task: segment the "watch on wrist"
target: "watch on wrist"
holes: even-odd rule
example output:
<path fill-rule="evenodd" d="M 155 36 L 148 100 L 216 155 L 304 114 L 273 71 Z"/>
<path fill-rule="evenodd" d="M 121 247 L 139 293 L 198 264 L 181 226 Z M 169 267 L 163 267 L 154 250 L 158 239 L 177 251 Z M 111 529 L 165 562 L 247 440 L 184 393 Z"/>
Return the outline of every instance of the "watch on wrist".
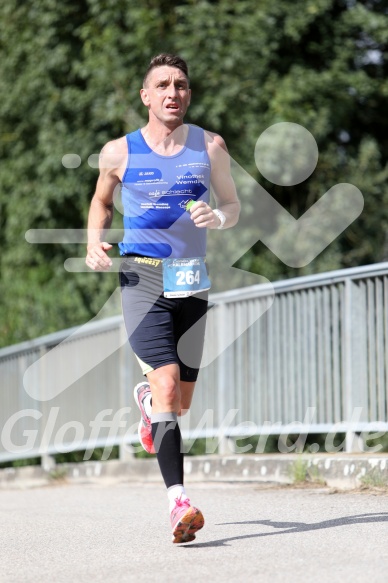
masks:
<path fill-rule="evenodd" d="M 220 225 L 216 228 L 219 229 L 223 229 L 226 221 L 226 217 L 224 213 L 221 210 L 217 209 L 213 209 L 214 214 L 218 217 L 220 221 Z"/>

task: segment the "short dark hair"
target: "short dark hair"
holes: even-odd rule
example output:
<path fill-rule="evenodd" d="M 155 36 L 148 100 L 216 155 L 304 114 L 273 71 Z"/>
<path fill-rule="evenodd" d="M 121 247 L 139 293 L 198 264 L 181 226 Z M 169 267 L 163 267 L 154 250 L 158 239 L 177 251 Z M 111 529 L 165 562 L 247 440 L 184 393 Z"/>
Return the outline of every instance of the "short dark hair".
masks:
<path fill-rule="evenodd" d="M 161 53 L 161 54 L 154 56 L 151 60 L 144 77 L 143 82 L 143 86 L 146 84 L 147 78 L 150 72 L 155 68 L 163 66 L 168 66 L 175 67 L 181 70 L 185 75 L 189 82 L 188 68 L 187 63 L 179 56 L 167 53 Z"/>

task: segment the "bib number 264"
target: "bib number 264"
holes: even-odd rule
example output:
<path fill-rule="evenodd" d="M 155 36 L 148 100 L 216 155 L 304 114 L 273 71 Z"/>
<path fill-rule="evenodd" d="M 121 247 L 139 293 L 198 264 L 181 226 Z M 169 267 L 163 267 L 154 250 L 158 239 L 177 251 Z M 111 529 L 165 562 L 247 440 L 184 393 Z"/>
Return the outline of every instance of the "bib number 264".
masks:
<path fill-rule="evenodd" d="M 176 280 L 177 285 L 183 286 L 188 285 L 192 286 L 194 282 L 195 283 L 199 284 L 200 282 L 200 269 L 195 269 L 197 270 L 177 271 L 176 274 L 177 282 Z"/>
<path fill-rule="evenodd" d="M 163 272 L 164 296 L 173 298 L 182 297 L 186 297 L 202 291 L 208 290 L 211 286 L 208 276 L 204 258 L 167 258 L 163 260 Z"/>

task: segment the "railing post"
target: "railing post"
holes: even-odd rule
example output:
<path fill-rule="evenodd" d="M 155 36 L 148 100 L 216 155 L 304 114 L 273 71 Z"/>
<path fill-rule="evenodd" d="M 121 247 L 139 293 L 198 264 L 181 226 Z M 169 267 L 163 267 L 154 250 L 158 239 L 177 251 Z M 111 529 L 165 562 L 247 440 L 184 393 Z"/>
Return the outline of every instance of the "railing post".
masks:
<path fill-rule="evenodd" d="M 225 349 L 219 355 L 217 361 L 217 393 L 218 397 L 217 408 L 217 415 L 215 415 L 219 428 L 222 421 L 226 416 L 226 397 L 227 375 L 227 354 Z M 227 309 L 224 301 L 220 301 L 215 308 L 217 311 L 217 315 L 216 324 L 217 328 L 218 346 L 222 346 L 225 345 L 225 339 L 228 335 Z M 221 455 L 227 455 L 232 453 L 230 446 L 230 441 L 227 435 L 220 435 L 218 439 L 218 453 Z"/>
<path fill-rule="evenodd" d="M 49 472 L 55 469 L 56 465 L 55 457 L 47 454 L 43 454 L 41 457 L 41 466 L 42 468 L 45 472 Z"/>
<path fill-rule="evenodd" d="M 129 373 L 129 368 L 130 364 L 128 360 L 128 341 L 127 332 L 123 320 L 119 322 L 118 334 L 120 338 L 119 359 L 119 380 L 118 384 L 120 393 L 119 396 L 119 403 L 121 408 L 132 407 L 134 403 L 132 396 L 133 387 L 130 385 L 132 377 Z M 125 442 L 123 439 L 128 428 L 124 427 L 119 430 L 120 434 L 119 453 L 119 458 L 122 462 L 134 460 L 134 449 L 132 445 Z"/>
<path fill-rule="evenodd" d="M 343 392 L 343 405 L 344 419 L 346 427 L 345 446 L 345 451 L 348 453 L 359 451 L 359 440 L 356 434 L 355 429 L 351 427 L 352 423 L 354 409 L 353 394 L 353 328 L 352 318 L 353 298 L 352 289 L 353 283 L 351 278 L 347 278 L 345 281 L 344 306 L 344 323 L 343 346 L 344 361 Z"/>

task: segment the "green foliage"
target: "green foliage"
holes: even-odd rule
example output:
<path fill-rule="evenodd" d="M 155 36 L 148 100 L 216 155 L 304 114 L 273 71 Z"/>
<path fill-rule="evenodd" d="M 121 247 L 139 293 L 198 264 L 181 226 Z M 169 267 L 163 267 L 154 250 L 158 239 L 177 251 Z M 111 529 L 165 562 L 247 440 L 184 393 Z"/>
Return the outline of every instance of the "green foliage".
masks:
<path fill-rule="evenodd" d="M 155 454 L 150 454 L 142 448 L 141 444 L 139 443 L 135 443 L 134 445 L 133 443 L 134 449 L 134 457 L 140 459 L 148 459 L 155 458 Z"/>
<path fill-rule="evenodd" d="M 302 483 L 307 481 L 308 471 L 308 462 L 299 456 L 295 461 L 290 464 L 289 469 L 289 474 L 291 479 L 293 483 L 298 484 Z"/>
<path fill-rule="evenodd" d="M 388 224 L 388 122 L 385 110 L 388 87 L 387 65 L 388 19 L 385 3 L 374 0 L 366 3 L 354 0 L 239 1 L 147 0 L 139 4 L 133 0 L 8 0 L 0 5 L 0 127 L 0 216 L 0 345 L 6 345 L 87 321 L 98 312 L 117 285 L 117 274 L 69 273 L 63 267 L 67 257 L 84 257 L 84 244 L 28 244 L 24 234 L 31 229 L 84 229 L 98 171 L 87 163 L 90 155 L 97 154 L 105 143 L 139 127 L 147 117 L 138 93 L 145 68 L 153 55 L 162 51 L 177 52 L 189 61 L 193 98 L 187 121 L 220 133 L 225 139 L 232 156 L 296 217 L 301 215 L 336 182 L 353 182 L 364 193 L 365 209 L 361 216 L 306 269 L 289 269 L 259 242 L 239 261 L 240 266 L 273 279 L 388 260 L 387 228 Z M 316 138 L 320 154 L 317 168 L 308 180 L 294 187 L 279 187 L 267 182 L 257 171 L 253 156 L 255 143 L 262 131 L 280 120 L 303 124 Z M 77 153 L 82 161 L 78 168 L 68 169 L 61 164 L 66 153 Z M 120 212 L 116 212 L 115 227 L 121 224 Z"/>
<path fill-rule="evenodd" d="M 219 440 L 216 438 L 199 438 L 191 440 L 184 440 L 184 450 L 185 456 L 198 456 L 210 454 L 217 454 L 218 450 Z"/>
<path fill-rule="evenodd" d="M 109 447 L 97 447 L 92 450 L 86 450 L 72 451 L 64 453 L 58 453 L 53 456 L 56 464 L 67 463 L 81 463 L 85 461 L 85 458 L 88 461 L 103 461 L 115 459 L 119 459 L 119 446 L 112 446 L 108 452 Z"/>
<path fill-rule="evenodd" d="M 0 465 L 0 469 L 8 468 L 13 467 L 15 468 L 20 467 L 31 466 L 40 465 L 41 463 L 41 459 L 42 458 L 39 457 L 35 458 L 27 458 L 21 459 L 5 462 L 1 462 Z"/>
<path fill-rule="evenodd" d="M 388 479 L 387 475 L 383 473 L 377 468 L 373 468 L 372 470 L 368 472 L 360 478 L 361 485 L 366 489 L 380 488 L 384 489 L 388 489 Z"/>
<path fill-rule="evenodd" d="M 266 435 L 262 436 L 257 435 L 249 437 L 235 439 L 236 449 L 237 452 L 252 454 L 257 453 L 279 453 L 279 449 L 278 445 L 279 441 L 279 435 Z"/>
<path fill-rule="evenodd" d="M 379 453 L 379 454 L 388 452 L 388 432 L 387 432 L 382 435 L 383 436 L 375 437 L 369 436 L 369 434 L 364 435 L 365 441 L 365 445 L 369 448 L 379 448 L 375 450 Z"/>
<path fill-rule="evenodd" d="M 325 483 L 324 479 L 320 476 L 319 471 L 317 467 L 311 464 L 301 456 L 298 456 L 296 460 L 292 462 L 289 466 L 289 476 L 293 484 L 298 485 L 309 483 L 324 485 Z"/>
<path fill-rule="evenodd" d="M 55 468 L 49 472 L 49 477 L 50 481 L 55 482 L 65 482 L 67 478 L 67 469 L 65 468 Z"/>
<path fill-rule="evenodd" d="M 256 454 L 283 453 L 329 453 L 333 451 L 343 451 L 345 446 L 345 434 L 341 433 L 335 434 L 306 434 L 298 435 L 256 435 L 244 438 L 236 438 L 236 453 Z M 381 440 L 377 439 L 373 442 L 373 446 L 379 444 Z"/>
<path fill-rule="evenodd" d="M 209 453 L 217 453 L 217 440 L 209 438 L 208 439 L 202 438 L 198 438 L 193 440 L 185 440 L 184 443 L 183 449 L 185 456 L 194 456 L 205 455 Z M 150 454 L 145 451 L 139 443 L 134 445 L 135 453 L 135 457 L 141 459 L 149 459 L 155 458 L 155 454 Z"/>
<path fill-rule="evenodd" d="M 85 459 L 92 461 L 110 460 L 119 458 L 119 446 L 112 446 L 108 452 L 108 447 L 99 447 L 92 450 L 81 450 L 55 454 L 52 456 L 55 460 L 55 464 L 72 463 L 81 463 L 85 461 Z M 10 467 L 21 467 L 41 464 L 41 460 L 40 456 L 35 458 L 27 458 L 0 463 L 0 469 Z"/>

